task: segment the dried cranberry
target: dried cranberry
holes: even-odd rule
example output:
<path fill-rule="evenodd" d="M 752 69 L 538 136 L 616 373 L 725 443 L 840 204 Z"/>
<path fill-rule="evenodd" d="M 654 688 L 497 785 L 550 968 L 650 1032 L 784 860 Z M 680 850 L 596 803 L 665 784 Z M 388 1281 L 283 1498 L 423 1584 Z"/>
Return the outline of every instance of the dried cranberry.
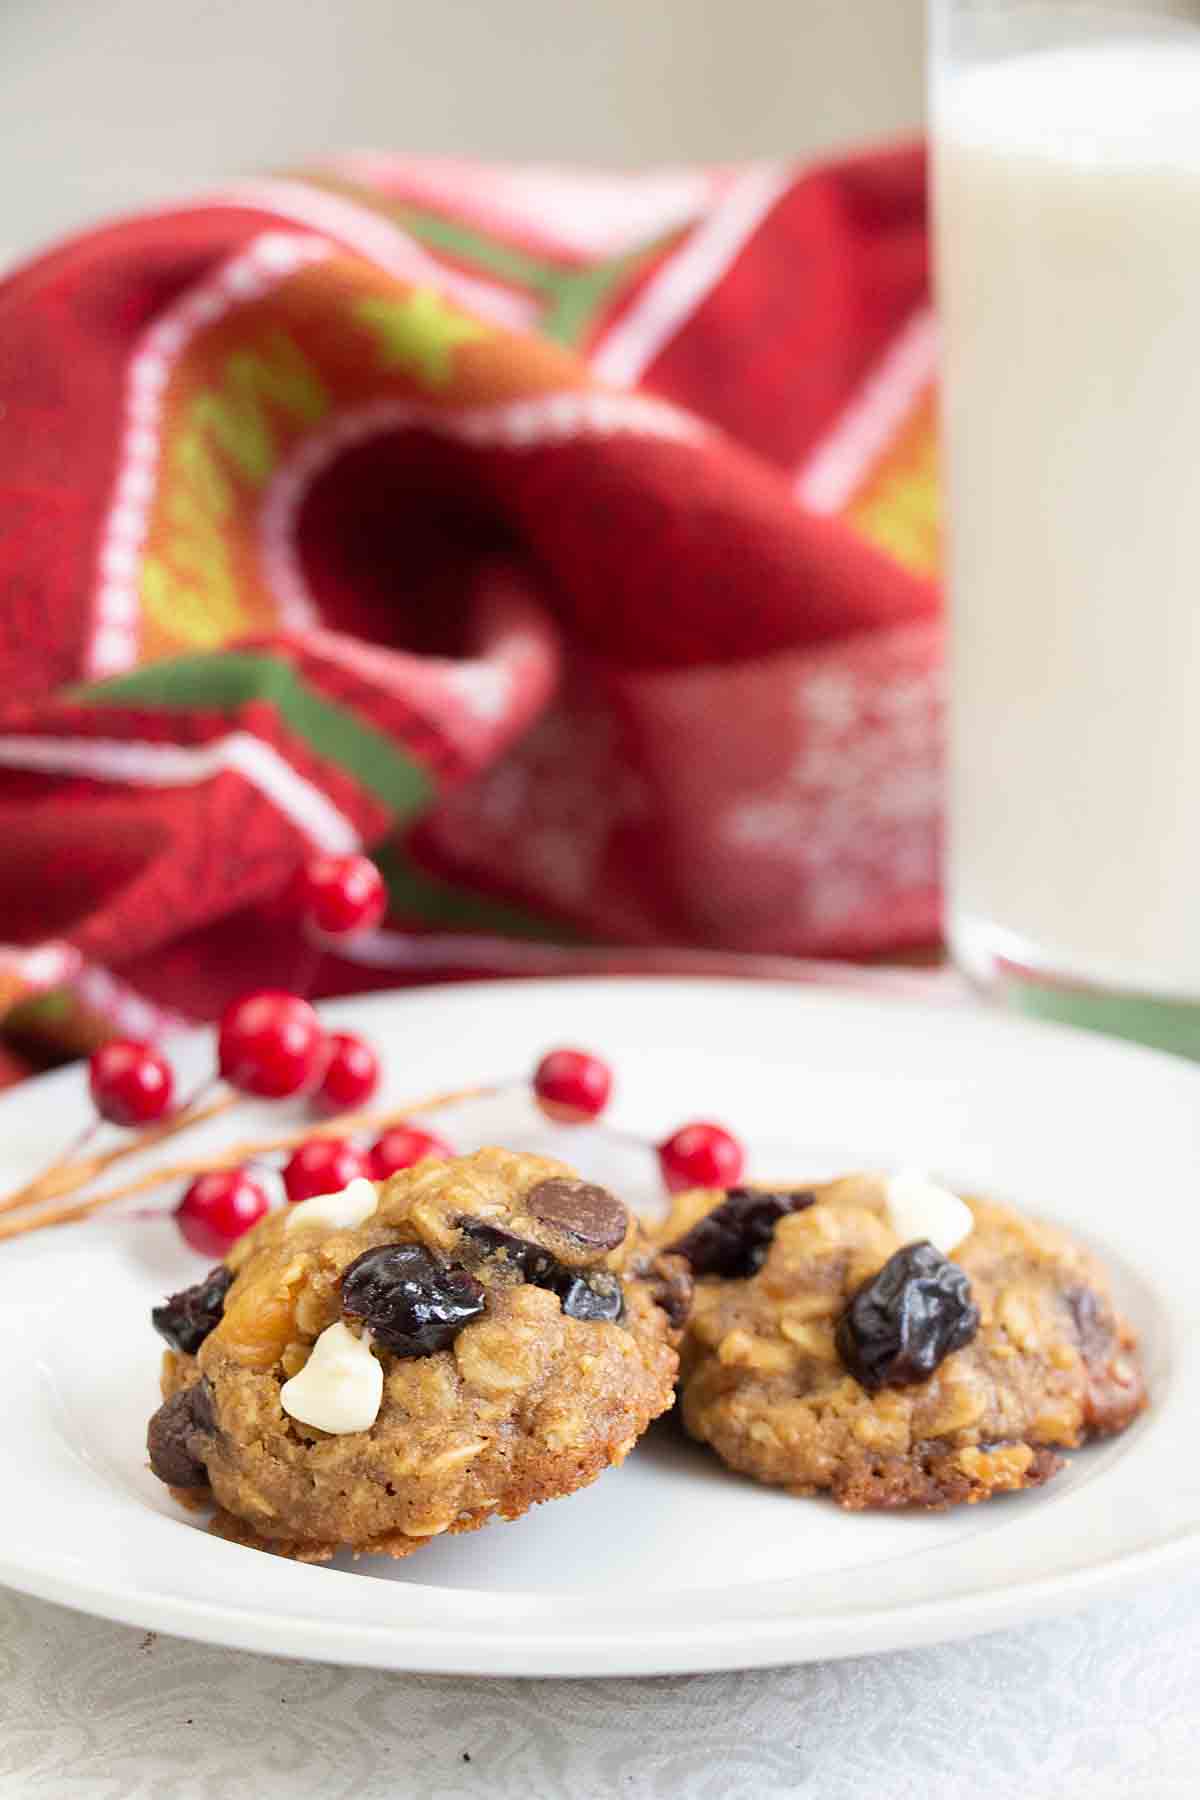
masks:
<path fill-rule="evenodd" d="M 765 1261 L 778 1219 L 813 1205 L 816 1197 L 809 1191 L 775 1192 L 743 1188 L 730 1188 L 725 1199 L 680 1238 L 667 1247 L 668 1252 L 685 1258 L 695 1276 L 714 1275 L 730 1278 L 746 1278 L 756 1273 Z"/>
<path fill-rule="evenodd" d="M 928 1240 L 906 1245 L 892 1255 L 874 1277 L 858 1289 L 836 1327 L 836 1345 L 847 1370 L 869 1391 L 916 1384 L 929 1378 L 947 1355 L 968 1343 L 978 1331 L 980 1317 L 965 1270 L 943 1257 Z"/>
<path fill-rule="evenodd" d="M 150 1420 L 147 1435 L 147 1446 L 151 1470 L 161 1480 L 171 1487 L 192 1488 L 206 1486 L 208 1481 L 206 1468 L 199 1454 L 204 1449 L 204 1439 L 212 1433 L 215 1426 L 211 1390 L 204 1379 L 178 1392 L 160 1406 Z"/>
<path fill-rule="evenodd" d="M 342 1278 L 342 1305 L 344 1313 L 362 1320 L 376 1341 L 399 1357 L 427 1356 L 448 1347 L 461 1330 L 485 1310 L 485 1289 L 462 1267 L 441 1262 L 417 1243 L 381 1246 L 364 1252 L 349 1265 Z"/>
<path fill-rule="evenodd" d="M 606 1270 L 580 1271 L 568 1268 L 548 1251 L 501 1229 L 468 1219 L 461 1221 L 463 1236 L 480 1255 L 504 1260 L 528 1282 L 556 1294 L 566 1315 L 582 1321 L 618 1321 L 624 1317 L 624 1293 L 619 1279 Z"/>
<path fill-rule="evenodd" d="M 194 1355 L 222 1317 L 225 1297 L 234 1279 L 232 1272 L 219 1263 L 198 1283 L 169 1297 L 164 1303 L 152 1309 L 151 1318 L 155 1330 L 179 1353 Z"/>

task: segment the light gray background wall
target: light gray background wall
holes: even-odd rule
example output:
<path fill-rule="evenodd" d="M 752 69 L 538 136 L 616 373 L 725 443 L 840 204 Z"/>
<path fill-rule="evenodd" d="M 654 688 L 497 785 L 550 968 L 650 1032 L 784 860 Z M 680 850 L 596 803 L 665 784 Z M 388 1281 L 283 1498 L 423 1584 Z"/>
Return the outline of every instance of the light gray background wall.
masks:
<path fill-rule="evenodd" d="M 231 172 L 283 165 L 326 148 L 371 146 L 624 163 L 816 150 L 908 128 L 920 119 L 922 0 L 0 0 L 0 144 L 6 176 L 0 194 L 0 244 L 15 251 L 83 220 Z"/>

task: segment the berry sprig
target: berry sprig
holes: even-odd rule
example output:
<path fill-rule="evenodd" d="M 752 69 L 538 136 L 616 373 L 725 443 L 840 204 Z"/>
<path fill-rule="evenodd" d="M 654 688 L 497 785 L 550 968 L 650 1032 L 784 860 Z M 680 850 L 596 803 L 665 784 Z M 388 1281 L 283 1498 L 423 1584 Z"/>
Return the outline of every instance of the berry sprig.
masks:
<path fill-rule="evenodd" d="M 95 1114 L 76 1136 L 66 1153 L 42 1170 L 37 1177 L 0 1202 L 0 1213 L 69 1189 L 68 1171 L 88 1169 L 90 1178 L 108 1163 L 109 1158 L 94 1157 L 81 1162 L 81 1154 L 104 1122 L 149 1133 L 149 1127 L 158 1126 L 152 1135 L 156 1140 L 171 1133 L 174 1128 L 169 1121 L 175 1080 L 169 1061 L 151 1046 L 137 1040 L 112 1040 L 93 1054 L 89 1064 L 89 1088 Z"/>
<path fill-rule="evenodd" d="M 130 1139 L 106 1150 L 89 1155 L 80 1154 L 97 1129 L 101 1114 L 78 1135 L 66 1155 L 58 1159 L 27 1184 L 0 1199 L 0 1214 L 59 1198 L 89 1185 L 114 1164 L 136 1153 L 142 1153 L 196 1125 L 211 1120 L 236 1104 L 238 1095 L 226 1094 L 206 1104 L 197 1104 L 171 1113 L 159 1124 L 140 1128 Z"/>
<path fill-rule="evenodd" d="M 611 1067 L 592 1052 L 563 1046 L 546 1052 L 528 1079 L 478 1085 L 375 1114 L 363 1108 L 380 1083 L 380 1061 L 372 1045 L 351 1032 L 326 1033 L 313 1007 L 298 994 L 266 989 L 243 995 L 228 1007 L 217 1027 L 213 1073 L 182 1104 L 175 1104 L 175 1073 L 160 1048 L 126 1039 L 100 1048 L 89 1063 L 89 1085 L 96 1115 L 69 1152 L 22 1189 L 0 1200 L 0 1214 L 19 1211 L 22 1217 L 0 1220 L 0 1239 L 89 1217 L 104 1207 L 171 1183 L 187 1183 L 174 1215 L 185 1241 L 207 1256 L 220 1256 L 271 1208 L 260 1172 L 269 1168 L 281 1181 L 288 1204 L 338 1191 L 360 1175 L 379 1181 L 427 1159 L 454 1155 L 446 1140 L 412 1123 L 412 1115 L 524 1087 L 544 1114 L 559 1125 L 597 1124 L 610 1103 L 614 1083 Z M 301 1097 L 328 1119 L 263 1141 L 239 1144 L 199 1161 L 176 1163 L 71 1202 L 64 1197 L 89 1186 L 108 1167 L 231 1107 L 245 1096 L 276 1101 Z M 309 938 L 322 945 L 377 926 L 387 905 L 382 876 L 364 856 L 313 858 L 297 879 L 299 915 Z M 655 1144 L 622 1132 L 613 1134 L 654 1153 L 667 1191 L 733 1185 L 746 1163 L 741 1144 L 721 1125 L 697 1120 Z M 103 1119 L 128 1131 L 127 1141 L 88 1158 L 78 1154 Z M 230 1092 L 212 1097 L 221 1082 Z"/>
<path fill-rule="evenodd" d="M 359 1175 L 380 1181 L 425 1159 L 451 1157 L 456 1153 L 445 1140 L 413 1123 L 411 1117 L 525 1086 L 526 1082 L 499 1082 L 438 1094 L 387 1112 L 360 1110 L 340 1113 L 320 1125 L 305 1125 L 270 1140 L 237 1144 L 204 1160 L 162 1167 L 103 1192 L 27 1217 L 0 1222 L 0 1240 L 40 1227 L 82 1220 L 110 1205 L 180 1181 L 187 1184 L 174 1213 L 181 1233 L 190 1245 L 209 1256 L 224 1255 L 240 1235 L 269 1211 L 271 1202 L 258 1174 L 275 1157 L 284 1156 L 277 1170 L 288 1204 L 339 1190 Z M 242 1059 L 235 1064 L 238 1079 L 278 1087 L 284 1068 L 300 1084 L 309 1021 L 293 1007 L 277 1008 L 278 996 L 257 994 L 238 1004 L 251 1010 L 228 1035 Z M 746 1163 L 742 1146 L 726 1128 L 706 1120 L 685 1124 L 659 1143 L 649 1142 L 625 1132 L 614 1134 L 655 1154 L 665 1187 L 672 1193 L 691 1187 L 728 1187 L 739 1181 Z M 575 1125 L 598 1122 L 614 1086 L 610 1067 L 590 1052 L 558 1048 L 541 1058 L 527 1084 L 532 1099 L 556 1124 Z M 261 1004 L 267 998 L 272 1015 L 297 1028 L 282 1052 L 265 1030 Z M 346 1055 L 369 1048 L 350 1034 L 342 1034 Z M 378 1076 L 378 1060 L 370 1051 L 372 1088 Z"/>
<path fill-rule="evenodd" d="M 613 1075 L 607 1064 L 590 1052 L 564 1048 L 548 1052 L 537 1065 L 532 1082 L 534 1096 L 542 1111 L 555 1122 L 567 1124 L 593 1122 L 607 1107 L 613 1087 Z M 673 1193 L 696 1187 L 722 1187 L 732 1185 L 740 1178 L 746 1160 L 740 1143 L 721 1125 L 697 1121 L 679 1128 L 669 1138 L 653 1146 L 665 1185 Z"/>
<path fill-rule="evenodd" d="M 88 1073 L 94 1115 L 68 1149 L 30 1181 L 0 1201 L 0 1215 L 85 1188 L 106 1168 L 231 1107 L 243 1096 L 281 1100 L 311 1092 L 320 1111 L 333 1113 L 365 1103 L 379 1081 L 379 1061 L 371 1046 L 349 1033 L 326 1034 L 314 1010 L 300 995 L 263 989 L 240 997 L 228 1007 L 218 1026 L 216 1069 L 187 1099 L 176 1105 L 174 1069 L 160 1048 L 137 1040 L 109 1041 L 91 1056 Z M 296 881 L 295 911 L 306 934 L 317 943 L 342 941 L 378 925 L 386 907 L 386 888 L 377 867 L 363 855 L 317 856 L 304 865 Z M 128 1131 L 126 1141 L 96 1156 L 81 1155 L 103 1121 Z M 233 1091 L 214 1101 L 212 1097 L 220 1082 Z"/>
<path fill-rule="evenodd" d="M 389 1127 L 364 1149 L 355 1144 L 351 1124 L 356 1123 L 360 1137 L 369 1121 L 341 1119 L 298 1142 L 279 1171 L 288 1204 L 340 1190 L 358 1176 L 383 1180 L 423 1160 L 452 1157 L 456 1152 L 443 1139 L 404 1120 Z M 188 1242 L 223 1243 L 226 1251 L 240 1233 L 269 1209 L 266 1195 L 243 1163 L 214 1175 L 206 1173 L 190 1184 L 175 1215 Z M 607 1107 L 613 1088 L 612 1070 L 602 1059 L 585 1050 L 560 1048 L 543 1055 L 527 1084 L 535 1104 L 557 1124 L 576 1125 L 596 1122 Z M 664 1184 L 671 1193 L 691 1187 L 725 1187 L 737 1183 L 746 1163 L 742 1146 L 726 1129 L 710 1122 L 695 1122 L 681 1127 L 661 1143 L 646 1146 L 642 1140 L 618 1134 L 656 1154 Z M 526 1084 L 519 1081 L 475 1088 L 441 1102 L 490 1096 Z M 261 1166 L 266 1148 L 249 1146 L 251 1160 Z"/>
<path fill-rule="evenodd" d="M 362 1133 L 388 1133 L 390 1128 L 402 1125 L 415 1114 L 430 1112 L 495 1093 L 495 1087 L 473 1087 L 438 1093 L 393 1109 L 346 1113 L 318 1126 L 307 1124 L 268 1140 L 243 1141 L 201 1159 L 160 1166 L 114 1187 L 45 1209 L 32 1217 L 24 1216 L 0 1220 L 0 1241 L 37 1229 L 86 1219 L 115 1203 L 144 1195 L 166 1186 L 188 1183 L 207 1173 L 247 1172 L 279 1153 L 292 1151 L 311 1138 Z"/>

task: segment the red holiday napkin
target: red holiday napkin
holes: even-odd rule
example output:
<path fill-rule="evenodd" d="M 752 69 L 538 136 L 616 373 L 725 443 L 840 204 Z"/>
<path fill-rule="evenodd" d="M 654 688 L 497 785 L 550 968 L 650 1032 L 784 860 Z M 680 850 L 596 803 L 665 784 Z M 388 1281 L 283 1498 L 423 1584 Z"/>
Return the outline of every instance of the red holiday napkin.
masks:
<path fill-rule="evenodd" d="M 66 1023 L 79 1008 L 126 1031 L 207 1015 L 251 980 L 296 978 L 305 954 L 278 897 L 310 848 L 372 848 L 392 888 L 389 925 L 321 978 L 327 987 L 386 982 L 412 966 L 410 931 L 464 932 L 463 967 L 488 967 L 487 941 L 504 936 L 853 956 L 927 941 L 936 933 L 940 645 L 936 592 L 937 519 L 923 156 L 908 147 L 801 172 L 782 164 L 614 175 L 356 155 L 294 178 L 253 182 L 102 228 L 51 250 L 0 284 L 0 653 L 0 1000 Z"/>

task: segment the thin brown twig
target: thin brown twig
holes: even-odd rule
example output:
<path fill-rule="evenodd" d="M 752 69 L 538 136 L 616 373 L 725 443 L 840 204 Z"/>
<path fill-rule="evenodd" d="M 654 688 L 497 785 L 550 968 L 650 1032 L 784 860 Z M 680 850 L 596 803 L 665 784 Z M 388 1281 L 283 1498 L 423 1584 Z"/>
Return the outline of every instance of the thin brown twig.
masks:
<path fill-rule="evenodd" d="M 223 1113 L 241 1101 L 242 1095 L 230 1093 L 222 1096 L 205 1107 L 189 1108 L 161 1124 L 141 1131 L 134 1138 L 102 1152 L 56 1164 L 19 1189 L 0 1199 L 0 1214 L 8 1213 L 24 1206 L 57 1198 L 89 1184 L 108 1168 L 119 1161 L 150 1149 L 183 1131 Z"/>
<path fill-rule="evenodd" d="M 365 1110 L 345 1113 L 316 1125 L 310 1123 L 270 1140 L 239 1143 L 201 1159 L 162 1167 L 103 1192 L 65 1206 L 53 1207 L 36 1215 L 4 1220 L 0 1225 L 0 1241 L 46 1227 L 61 1225 L 84 1219 L 119 1200 L 135 1197 L 176 1181 L 187 1180 L 209 1171 L 236 1168 L 251 1158 L 283 1151 L 314 1137 L 333 1137 L 366 1130 L 379 1131 L 404 1122 L 414 1114 L 427 1112 L 462 1101 L 482 1097 L 494 1092 L 494 1083 L 444 1092 L 385 1111 Z"/>

